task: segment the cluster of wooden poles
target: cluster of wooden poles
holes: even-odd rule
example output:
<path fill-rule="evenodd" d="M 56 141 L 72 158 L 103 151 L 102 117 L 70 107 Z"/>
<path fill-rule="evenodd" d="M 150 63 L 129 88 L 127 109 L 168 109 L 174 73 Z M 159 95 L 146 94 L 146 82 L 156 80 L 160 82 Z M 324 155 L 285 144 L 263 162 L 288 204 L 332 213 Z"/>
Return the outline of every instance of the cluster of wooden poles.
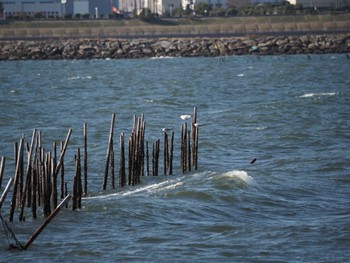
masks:
<path fill-rule="evenodd" d="M 140 176 L 159 176 L 160 146 L 161 139 L 155 140 L 152 144 L 152 155 L 149 154 L 149 142 L 145 140 L 145 129 L 146 127 L 143 114 L 141 117 L 134 116 L 133 127 L 128 142 L 128 167 L 125 166 L 125 145 L 124 132 L 120 136 L 120 148 L 119 177 L 118 186 L 123 187 L 127 185 L 135 185 L 140 183 Z M 190 130 L 186 121 L 183 123 L 181 129 L 180 166 L 180 170 L 182 174 L 192 169 L 197 170 L 198 156 L 198 132 L 199 126 L 197 123 L 197 108 L 194 107 Z M 111 189 L 115 189 L 115 169 L 114 165 L 115 161 L 113 133 L 115 120 L 115 115 L 113 112 L 111 123 L 107 151 L 103 184 L 102 188 L 106 191 L 108 178 L 110 178 L 110 185 Z M 163 158 L 163 175 L 173 175 L 174 140 L 174 130 L 163 128 L 164 139 Z M 189 115 L 183 115 L 185 120 L 192 117 Z M 126 177 L 126 170 L 129 171 Z"/>
<path fill-rule="evenodd" d="M 87 150 L 87 126 L 84 122 L 83 158 L 78 147 L 75 157 L 75 173 L 73 177 L 72 197 L 68 193 L 65 172 L 64 158 L 72 130 L 69 129 L 65 141 L 60 142 L 60 153 L 57 155 L 57 143 L 53 142 L 53 150 L 45 152 L 41 142 L 41 132 L 34 129 L 30 145 L 24 142 L 24 138 L 14 144 L 15 173 L 14 178 L 10 178 L 4 190 L 0 200 L 0 210 L 12 185 L 13 187 L 10 209 L 9 221 L 13 222 L 15 209 L 19 211 L 18 221 L 25 221 L 24 208 L 30 208 L 33 219 L 37 218 L 37 208 L 42 207 L 44 217 L 50 220 L 57 213 L 57 209 L 61 207 L 63 202 L 68 208 L 68 201 L 72 198 L 72 210 L 80 209 L 82 196 L 87 196 L 88 192 L 87 171 L 88 167 Z M 135 185 L 139 184 L 141 176 L 159 176 L 160 138 L 152 143 L 151 169 L 150 173 L 150 160 L 148 143 L 145 139 L 145 124 L 144 115 L 140 117 L 134 116 L 132 130 L 128 140 L 127 167 L 126 166 L 126 155 L 124 133 L 120 134 L 119 175 L 118 186 Z M 180 169 L 181 173 L 197 169 L 198 153 L 198 137 L 197 110 L 195 106 L 194 108 L 190 130 L 186 122 L 182 123 L 181 134 L 181 152 Z M 106 191 L 108 178 L 110 178 L 110 188 L 115 190 L 115 156 L 113 135 L 115 120 L 115 116 L 113 112 L 109 135 L 102 188 Z M 163 168 L 163 175 L 173 175 L 174 129 L 164 129 Z M 5 158 L 2 156 L 0 164 L 0 191 L 5 168 Z M 185 120 L 189 119 L 191 115 L 183 115 Z M 58 195 L 62 201 L 58 205 Z M 80 160 L 83 159 L 83 166 Z"/>
<path fill-rule="evenodd" d="M 60 172 L 61 179 L 60 196 L 63 199 L 67 194 L 67 185 L 64 179 L 64 165 L 63 158 L 65 154 L 72 129 L 69 129 L 67 137 L 64 143 L 61 143 L 61 152 L 59 158 L 57 158 L 57 149 L 55 141 L 53 144 L 53 151 L 46 152 L 41 143 L 41 133 L 34 129 L 30 145 L 28 143 L 25 145 L 23 136 L 18 145 L 17 141 L 14 145 L 15 172 L 14 179 L 11 178 L 8 184 L 9 186 L 13 183 L 13 191 L 10 206 L 10 210 L 9 221 L 12 222 L 14 218 L 14 213 L 17 207 L 19 210 L 19 221 L 25 221 L 24 210 L 26 207 L 31 209 L 33 219 L 37 218 L 37 206 L 42 207 L 45 218 L 50 215 L 52 210 L 56 208 L 58 204 L 58 195 L 57 178 Z M 0 179 L 2 179 L 6 159 L 2 156 L 1 167 L 1 174 Z M 25 157 L 28 159 L 25 164 Z M 26 151 L 27 156 L 24 155 Z M 26 163 L 26 170 L 24 167 Z"/>

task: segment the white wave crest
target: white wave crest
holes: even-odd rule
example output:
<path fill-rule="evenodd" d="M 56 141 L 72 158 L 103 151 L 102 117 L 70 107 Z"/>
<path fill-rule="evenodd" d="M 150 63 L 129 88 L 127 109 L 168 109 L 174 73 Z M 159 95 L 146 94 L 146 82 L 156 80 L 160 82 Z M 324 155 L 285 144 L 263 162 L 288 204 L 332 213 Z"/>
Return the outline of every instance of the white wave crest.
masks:
<path fill-rule="evenodd" d="M 333 96 L 337 94 L 334 92 L 326 92 L 324 93 L 306 93 L 300 96 L 301 98 L 305 98 L 317 96 Z"/>
<path fill-rule="evenodd" d="M 176 180 L 167 180 L 157 183 L 150 184 L 143 186 L 138 186 L 126 187 L 123 189 L 115 193 L 106 194 L 95 196 L 87 197 L 83 199 L 95 199 L 106 200 L 113 199 L 117 197 L 126 196 L 132 195 L 140 193 L 148 193 L 152 194 L 161 191 L 174 189 L 179 186 L 180 186 L 184 183 L 183 182 Z"/>
<path fill-rule="evenodd" d="M 254 186 L 258 186 L 257 182 L 256 182 L 252 176 L 248 175 L 249 174 L 245 171 L 241 170 L 232 170 L 234 171 L 229 171 L 219 175 L 218 177 L 221 178 L 231 178 L 235 180 L 239 180 L 242 182 L 246 183 L 247 185 Z"/>
<path fill-rule="evenodd" d="M 74 80 L 85 79 L 92 79 L 92 76 L 88 76 L 90 75 L 86 76 L 77 76 L 69 77 L 66 79 L 70 80 Z"/>
<path fill-rule="evenodd" d="M 172 59 L 175 57 L 167 56 L 160 56 L 156 57 L 152 57 L 150 58 L 151 60 L 160 59 Z"/>

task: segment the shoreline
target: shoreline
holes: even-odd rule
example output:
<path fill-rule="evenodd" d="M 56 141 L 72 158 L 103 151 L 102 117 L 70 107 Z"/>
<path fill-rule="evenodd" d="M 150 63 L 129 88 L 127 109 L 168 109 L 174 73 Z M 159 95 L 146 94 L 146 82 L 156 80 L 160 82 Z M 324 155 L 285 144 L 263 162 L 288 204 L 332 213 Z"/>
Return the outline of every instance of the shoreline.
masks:
<path fill-rule="evenodd" d="M 130 59 L 160 57 L 207 57 L 241 55 L 283 55 L 306 54 L 350 53 L 350 34 L 345 33 L 343 34 L 297 35 L 285 36 L 250 36 L 220 38 L 216 37 L 167 38 L 154 38 L 150 39 L 146 38 L 124 39 L 81 39 L 59 40 L 46 40 L 28 41 L 18 40 L 0 41 L 0 60 L 62 60 L 85 59 Z"/>

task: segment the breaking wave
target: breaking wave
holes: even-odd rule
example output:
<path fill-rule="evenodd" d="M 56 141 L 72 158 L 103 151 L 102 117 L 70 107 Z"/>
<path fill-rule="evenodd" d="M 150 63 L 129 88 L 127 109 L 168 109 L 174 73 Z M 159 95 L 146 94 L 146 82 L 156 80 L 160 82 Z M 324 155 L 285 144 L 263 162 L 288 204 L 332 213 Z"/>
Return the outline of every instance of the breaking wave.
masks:
<path fill-rule="evenodd" d="M 300 96 L 301 98 L 305 98 L 317 96 L 333 96 L 337 94 L 334 92 L 327 92 L 325 93 L 306 93 Z"/>

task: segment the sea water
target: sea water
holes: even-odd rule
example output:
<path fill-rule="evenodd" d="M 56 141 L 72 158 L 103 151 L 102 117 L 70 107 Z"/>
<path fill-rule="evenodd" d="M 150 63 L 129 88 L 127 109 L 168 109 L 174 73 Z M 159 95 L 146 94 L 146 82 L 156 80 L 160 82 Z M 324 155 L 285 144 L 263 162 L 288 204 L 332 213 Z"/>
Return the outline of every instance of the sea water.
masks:
<path fill-rule="evenodd" d="M 0 156 L 5 156 L 6 164 L 1 193 L 10 177 L 14 176 L 13 144 L 23 136 L 29 142 L 34 128 L 41 132 L 43 147 L 48 151 L 52 150 L 52 143 L 64 140 L 69 128 L 73 129 L 65 158 L 66 176 L 70 192 L 72 188 L 71 179 L 74 174 L 74 156 L 78 147 L 83 148 L 83 123 L 87 123 L 88 157 L 88 197 L 82 199 L 82 210 L 63 209 L 26 251 L 7 250 L 13 241 L 2 228 L 0 232 L 0 262 L 277 262 L 348 262 L 350 257 L 350 60 L 344 55 L 321 55 L 270 56 L 264 57 L 238 56 L 219 58 L 169 58 L 126 60 L 56 61 L 24 61 L 0 62 Z M 134 116 L 144 114 L 146 125 L 145 139 L 150 144 L 163 137 L 162 127 L 173 128 L 175 133 L 174 166 L 173 175 L 163 176 L 161 167 L 159 177 L 143 176 L 139 185 L 101 191 L 111 118 L 112 113 L 116 113 L 114 145 L 118 150 L 120 134 L 130 135 Z M 198 169 L 181 175 L 179 155 L 182 119 L 180 115 L 193 113 L 193 107 L 197 107 L 197 121 L 203 125 L 199 127 Z M 44 220 L 38 208 L 39 218 L 32 221 L 29 209 L 25 211 L 27 222 L 18 222 L 18 211 L 13 222 L 8 224 L 20 242 L 25 243 Z M 7 221 L 9 214 L 9 196 L 1 209 L 1 214 Z M 115 161 L 118 168 L 119 154 Z"/>

